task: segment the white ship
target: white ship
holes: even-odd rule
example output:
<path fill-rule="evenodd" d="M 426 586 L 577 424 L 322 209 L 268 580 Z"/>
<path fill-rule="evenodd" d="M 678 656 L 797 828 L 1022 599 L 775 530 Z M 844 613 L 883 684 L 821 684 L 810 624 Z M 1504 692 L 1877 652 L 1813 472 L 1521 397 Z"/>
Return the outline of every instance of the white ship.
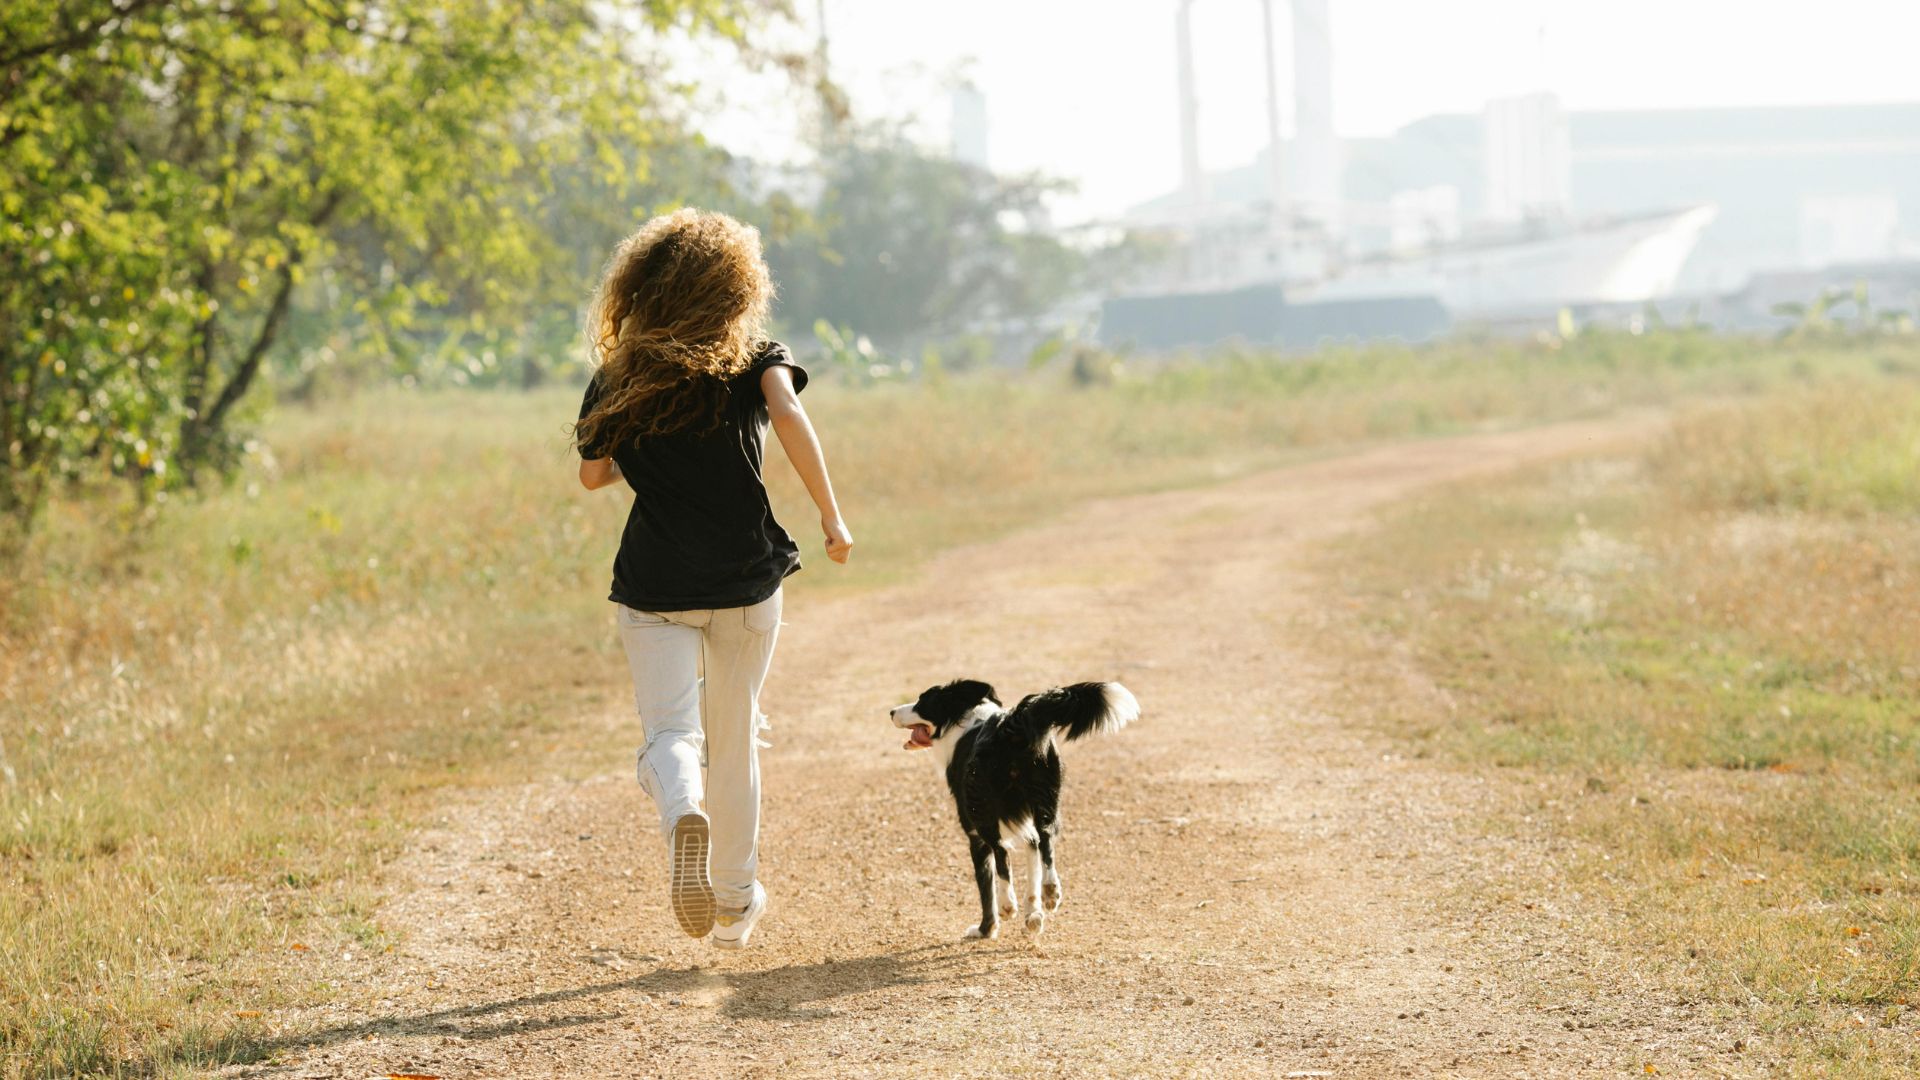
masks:
<path fill-rule="evenodd" d="M 1576 219 L 1568 212 L 1570 175 L 1566 120 L 1555 99 L 1543 94 L 1489 103 L 1483 164 L 1489 205 L 1486 219 L 1463 225 L 1446 191 L 1410 192 L 1383 206 L 1346 205 L 1340 195 L 1339 144 L 1332 131 L 1331 66 L 1326 0 L 1292 0 L 1296 123 L 1291 164 L 1282 160 L 1270 0 L 1263 0 L 1268 25 L 1268 199 L 1230 204 L 1210 199 L 1197 145 L 1197 105 L 1188 24 L 1192 0 L 1180 0 L 1178 11 L 1183 177 L 1181 197 L 1127 222 L 1162 236 L 1170 255 L 1151 275 L 1103 305 L 1102 338 L 1151 346 L 1202 344 L 1232 336 L 1302 345 L 1326 336 L 1431 336 L 1456 323 L 1540 317 L 1568 307 L 1644 303 L 1670 295 L 1680 271 L 1718 210 L 1707 204 L 1617 218 Z M 1376 243 L 1365 250 L 1359 237 L 1371 233 Z"/>
<path fill-rule="evenodd" d="M 1666 212 L 1574 223 L 1534 222 L 1508 233 L 1440 245 L 1416 253 L 1384 253 L 1355 261 L 1314 284 L 1286 290 L 1289 298 L 1303 302 L 1414 295 L 1435 296 L 1455 319 L 1485 319 L 1596 304 L 1641 303 L 1670 295 L 1680 270 L 1718 209 L 1709 204 Z"/>

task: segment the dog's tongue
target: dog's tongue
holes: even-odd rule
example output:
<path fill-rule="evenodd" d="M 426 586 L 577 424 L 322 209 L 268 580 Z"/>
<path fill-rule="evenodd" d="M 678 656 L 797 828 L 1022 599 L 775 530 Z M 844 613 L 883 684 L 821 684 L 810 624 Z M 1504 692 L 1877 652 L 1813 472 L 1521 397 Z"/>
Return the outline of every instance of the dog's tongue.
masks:
<path fill-rule="evenodd" d="M 930 748 L 932 744 L 931 729 L 924 725 L 914 725 L 910 730 L 909 738 L 904 745 L 905 749 L 913 750 Z"/>

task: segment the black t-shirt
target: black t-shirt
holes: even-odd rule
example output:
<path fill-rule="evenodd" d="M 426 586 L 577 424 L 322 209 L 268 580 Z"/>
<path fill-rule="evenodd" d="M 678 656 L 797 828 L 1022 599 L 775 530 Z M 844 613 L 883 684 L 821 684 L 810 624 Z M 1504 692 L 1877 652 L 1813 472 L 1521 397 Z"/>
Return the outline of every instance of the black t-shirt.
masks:
<path fill-rule="evenodd" d="M 688 431 L 641 437 L 609 449 L 635 496 L 615 562 L 609 599 L 641 611 L 673 611 L 750 606 L 771 597 L 800 565 L 798 547 L 775 520 L 762 478 L 764 439 L 770 423 L 760 379 L 772 365 L 790 366 L 796 391 L 805 387 L 808 377 L 784 345 L 769 342 L 756 356 L 751 367 L 728 382 L 729 395 L 719 427 L 703 432 Z M 584 418 L 600 394 L 597 376 L 588 386 L 579 415 Z M 581 448 L 585 458 L 608 457 L 608 448 L 599 445 Z"/>

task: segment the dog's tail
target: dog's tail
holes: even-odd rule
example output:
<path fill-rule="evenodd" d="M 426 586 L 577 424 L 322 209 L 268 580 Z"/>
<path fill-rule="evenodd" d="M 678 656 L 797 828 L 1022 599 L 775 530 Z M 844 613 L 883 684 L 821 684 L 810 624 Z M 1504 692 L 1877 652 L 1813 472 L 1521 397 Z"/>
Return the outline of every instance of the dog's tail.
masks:
<path fill-rule="evenodd" d="M 1133 694 L 1118 682 L 1084 682 L 1047 690 L 1022 699 L 1011 712 L 1010 720 L 1027 731 L 1036 746 L 1044 742 L 1057 730 L 1068 741 L 1096 733 L 1117 731 L 1140 716 L 1140 706 Z"/>

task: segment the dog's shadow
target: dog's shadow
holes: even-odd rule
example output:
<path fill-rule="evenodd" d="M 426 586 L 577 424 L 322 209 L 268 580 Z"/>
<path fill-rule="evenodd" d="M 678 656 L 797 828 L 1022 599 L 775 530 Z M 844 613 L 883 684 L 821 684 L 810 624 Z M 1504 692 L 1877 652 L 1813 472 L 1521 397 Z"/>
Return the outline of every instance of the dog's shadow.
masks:
<path fill-rule="evenodd" d="M 729 992 L 720 1005 L 720 1014 L 730 1019 L 822 1020 L 837 1015 L 829 1001 L 893 987 L 939 983 L 956 969 L 967 969 L 971 956 L 965 948 L 942 944 L 923 946 L 898 952 L 742 973 L 691 972 L 710 981 L 722 981 Z"/>
<path fill-rule="evenodd" d="M 758 970 L 729 971 L 710 968 L 661 968 L 636 976 L 406 1015 L 376 1017 L 314 1031 L 298 1032 L 263 1040 L 233 1038 L 225 1048 L 227 1061 L 258 1064 L 284 1051 L 327 1047 L 372 1038 L 449 1037 L 477 1041 L 591 1024 L 627 1017 L 632 1002 L 604 1000 L 643 992 L 670 1006 L 714 1004 L 723 1018 L 819 1021 L 838 1015 L 831 1001 L 893 987 L 939 983 L 958 972 L 975 970 L 980 953 L 959 944 L 934 944 L 883 954 Z M 587 1006 L 579 1011 L 553 1012 L 551 1007 L 573 1003 Z M 266 1075 L 266 1067 L 236 1074 L 243 1077 Z"/>

